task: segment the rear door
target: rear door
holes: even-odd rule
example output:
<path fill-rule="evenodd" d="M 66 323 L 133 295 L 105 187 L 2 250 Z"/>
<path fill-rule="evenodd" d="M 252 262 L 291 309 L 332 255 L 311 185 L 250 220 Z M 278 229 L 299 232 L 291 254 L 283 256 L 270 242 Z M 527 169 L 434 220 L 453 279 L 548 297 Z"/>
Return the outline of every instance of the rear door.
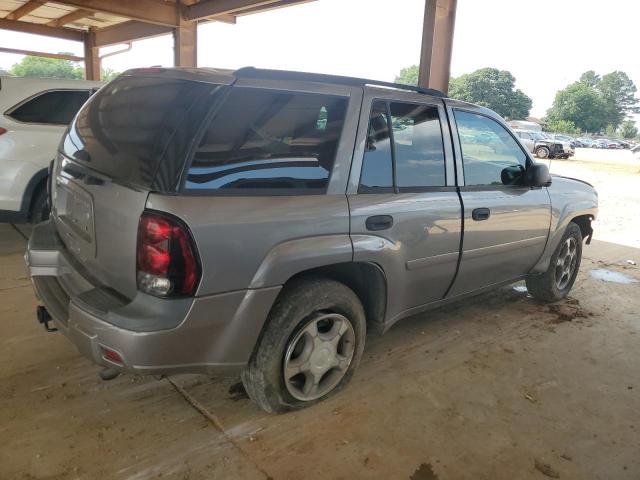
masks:
<path fill-rule="evenodd" d="M 531 160 L 506 126 L 489 116 L 473 111 L 450 107 L 449 112 L 454 132 L 456 155 L 458 162 L 460 193 L 464 209 L 463 250 L 457 277 L 449 295 L 453 296 L 517 278 L 527 273 L 536 263 L 543 251 L 548 235 L 551 220 L 550 199 L 546 188 L 531 188 L 523 184 L 523 173 Z"/>
<path fill-rule="evenodd" d="M 366 89 L 348 193 L 351 221 L 351 234 L 354 247 L 354 260 L 374 262 L 384 269 L 388 286 L 387 320 L 392 320 L 408 310 L 443 298 L 454 277 L 458 259 L 461 233 L 461 208 L 456 189 L 450 136 L 442 101 L 419 94 Z"/>

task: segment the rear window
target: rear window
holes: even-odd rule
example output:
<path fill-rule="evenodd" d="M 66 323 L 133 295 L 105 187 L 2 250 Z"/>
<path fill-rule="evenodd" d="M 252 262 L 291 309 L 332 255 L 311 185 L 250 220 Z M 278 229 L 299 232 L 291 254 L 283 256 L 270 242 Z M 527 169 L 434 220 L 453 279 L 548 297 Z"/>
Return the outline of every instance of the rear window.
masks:
<path fill-rule="evenodd" d="M 212 84 L 167 78 L 134 76 L 121 76 L 101 89 L 79 112 L 61 146 L 63 154 L 120 183 L 138 185 L 147 188 L 151 187 L 160 162 L 177 163 L 184 162 L 184 153 L 180 147 L 190 141 L 189 133 L 180 125 L 194 123 L 192 112 L 196 110 L 204 112 L 207 100 L 219 87 Z"/>
<path fill-rule="evenodd" d="M 59 125 L 65 125 L 69 124 L 82 105 L 86 102 L 90 95 L 89 90 L 52 90 L 40 94 L 28 100 L 10 112 L 8 116 L 20 122 Z"/>
<path fill-rule="evenodd" d="M 347 98 L 329 95 L 237 87 L 232 89 L 205 132 L 189 169 L 185 186 L 187 190 L 206 190 L 223 193 L 248 194 L 311 194 L 324 193 L 328 185 L 344 121 L 347 104 Z"/>

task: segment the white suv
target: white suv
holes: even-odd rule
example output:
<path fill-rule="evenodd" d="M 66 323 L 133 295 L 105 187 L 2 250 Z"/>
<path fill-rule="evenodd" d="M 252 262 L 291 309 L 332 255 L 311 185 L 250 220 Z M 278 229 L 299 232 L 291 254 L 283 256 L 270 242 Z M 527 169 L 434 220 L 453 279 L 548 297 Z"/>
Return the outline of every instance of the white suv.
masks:
<path fill-rule="evenodd" d="M 90 81 L 0 76 L 0 221 L 15 223 L 29 221 L 38 222 L 48 215 L 46 184 L 48 168 L 67 125 L 91 94 L 102 86 L 101 82 Z"/>

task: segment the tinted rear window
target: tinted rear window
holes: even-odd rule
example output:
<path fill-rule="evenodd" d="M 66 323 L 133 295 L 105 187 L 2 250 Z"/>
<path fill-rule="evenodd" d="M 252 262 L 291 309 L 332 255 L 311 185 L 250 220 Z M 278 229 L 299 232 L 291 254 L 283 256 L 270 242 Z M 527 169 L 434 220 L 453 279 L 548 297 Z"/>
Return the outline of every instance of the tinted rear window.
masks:
<path fill-rule="evenodd" d="M 9 116 L 18 121 L 26 123 L 34 123 L 58 125 L 65 125 L 69 124 L 82 105 L 86 102 L 90 95 L 89 90 L 57 90 L 42 93 L 32 98 L 13 110 Z"/>
<path fill-rule="evenodd" d="M 178 128 L 193 110 L 201 107 L 218 87 L 211 84 L 183 80 L 136 76 L 121 76 L 97 92 L 80 112 L 72 124 L 61 146 L 65 155 L 121 183 L 139 185 L 147 188 L 152 185 L 154 176 L 161 161 L 177 161 L 165 158 L 171 156 L 178 158 L 182 153 L 179 146 L 189 141 L 188 135 Z"/>
<path fill-rule="evenodd" d="M 257 193 L 304 194 L 322 193 L 326 191 L 344 121 L 347 104 L 347 98 L 328 95 L 236 87 L 232 89 L 204 134 L 188 172 L 185 188 L 189 190 L 210 190 L 241 194 Z"/>

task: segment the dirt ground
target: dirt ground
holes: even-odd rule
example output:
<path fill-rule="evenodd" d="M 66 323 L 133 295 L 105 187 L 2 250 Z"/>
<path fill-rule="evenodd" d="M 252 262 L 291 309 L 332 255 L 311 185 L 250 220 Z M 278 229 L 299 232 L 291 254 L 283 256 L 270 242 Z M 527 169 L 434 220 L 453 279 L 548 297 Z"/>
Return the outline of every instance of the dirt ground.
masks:
<path fill-rule="evenodd" d="M 579 151 L 577 160 L 553 161 L 551 171 L 592 181 L 600 191 L 601 213 L 594 242 L 585 248 L 582 269 L 570 298 L 554 306 L 542 305 L 529 297 L 521 284 L 400 322 L 387 335 L 369 339 L 361 365 L 349 387 L 332 399 L 304 411 L 278 416 L 263 414 L 245 396 L 238 379 L 212 379 L 202 376 L 180 376 L 163 379 L 122 376 L 108 383 L 98 379 L 98 368 L 80 356 L 61 335 L 47 333 L 36 324 L 34 310 L 36 303 L 21 258 L 26 240 L 11 226 L 0 227 L 0 479 L 379 479 L 445 480 L 452 479 L 640 479 L 640 283 L 607 282 L 591 276 L 593 270 L 616 272 L 640 281 L 640 267 L 626 261 L 640 262 L 640 228 L 633 222 L 638 220 L 640 166 L 623 156 Z"/>

